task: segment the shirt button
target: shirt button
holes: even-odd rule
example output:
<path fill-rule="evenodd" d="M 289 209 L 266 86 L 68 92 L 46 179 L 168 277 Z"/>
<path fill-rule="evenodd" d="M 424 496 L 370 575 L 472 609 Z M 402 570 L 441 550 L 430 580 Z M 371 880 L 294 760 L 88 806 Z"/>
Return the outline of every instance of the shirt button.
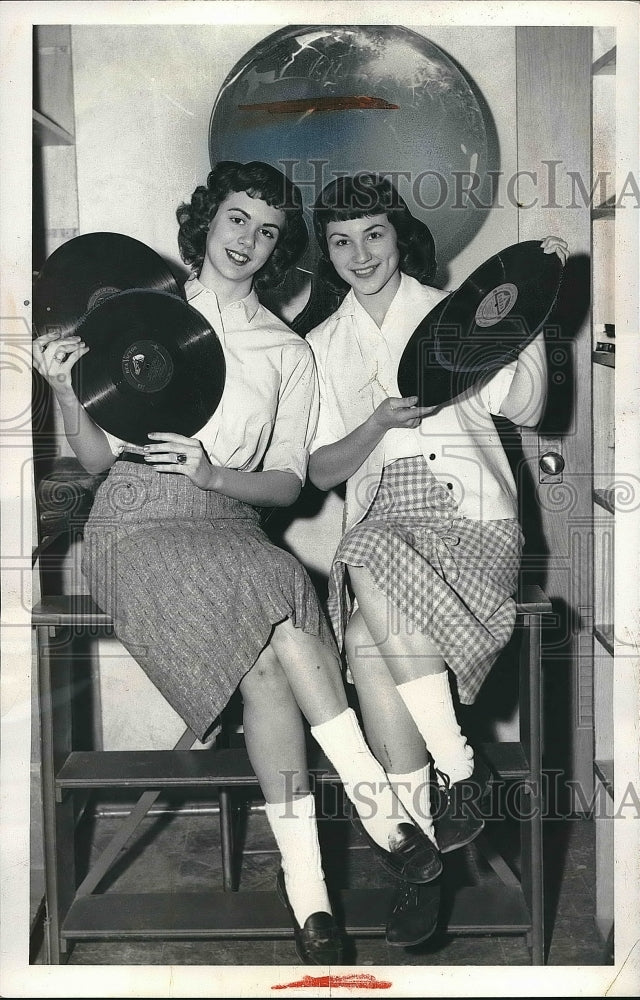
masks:
<path fill-rule="evenodd" d="M 447 489 L 452 490 L 453 488 L 453 484 L 451 483 L 447 483 Z"/>
<path fill-rule="evenodd" d="M 431 453 L 429 456 L 429 458 L 432 462 L 433 461 L 436 459 L 436 455 L 435 453 Z"/>

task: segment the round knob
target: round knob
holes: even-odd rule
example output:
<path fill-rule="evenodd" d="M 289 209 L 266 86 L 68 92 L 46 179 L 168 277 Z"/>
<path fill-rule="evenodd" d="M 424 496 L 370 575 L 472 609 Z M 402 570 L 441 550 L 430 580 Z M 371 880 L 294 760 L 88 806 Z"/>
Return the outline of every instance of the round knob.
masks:
<path fill-rule="evenodd" d="M 556 475 L 561 474 L 565 466 L 564 458 L 558 452 L 550 451 L 541 456 L 539 460 L 540 469 L 546 474 L 551 475 Z"/>

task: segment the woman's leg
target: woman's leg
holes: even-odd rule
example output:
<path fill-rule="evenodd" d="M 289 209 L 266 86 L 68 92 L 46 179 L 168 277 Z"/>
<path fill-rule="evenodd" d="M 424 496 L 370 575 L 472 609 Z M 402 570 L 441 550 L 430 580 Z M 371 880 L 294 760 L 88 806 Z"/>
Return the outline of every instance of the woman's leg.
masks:
<path fill-rule="evenodd" d="M 337 770 L 346 793 L 357 809 L 363 826 L 373 842 L 385 852 L 395 855 L 391 866 L 410 881 L 426 881 L 438 874 L 441 867 L 431 845 L 423 838 L 421 844 L 415 843 L 415 832 L 410 815 L 390 786 L 386 773 L 367 745 L 354 712 L 348 706 L 338 659 L 317 637 L 296 628 L 289 619 L 274 627 L 271 645 L 288 679 L 296 699 L 311 726 L 311 732 Z"/>
<path fill-rule="evenodd" d="M 348 664 L 355 684 L 368 742 L 377 758 L 387 772 L 398 773 L 412 771 L 425 766 L 427 759 L 425 743 L 399 694 L 384 657 L 373 639 L 360 610 L 356 610 L 350 619 L 345 633 L 345 646 Z"/>
<path fill-rule="evenodd" d="M 347 660 L 357 692 L 367 739 L 375 755 L 385 769 L 392 787 L 416 823 L 437 847 L 430 798 L 430 767 L 425 743 L 398 691 L 384 659 L 374 642 L 360 611 L 356 609 L 348 623 L 344 637 Z M 439 881 L 420 886 L 400 883 L 392 903 L 387 922 L 386 937 L 388 943 L 397 946 L 417 945 L 432 935 L 436 929 L 440 907 L 440 890 Z"/>
<path fill-rule="evenodd" d="M 243 723 L 245 740 L 249 757 L 267 802 L 285 802 L 296 796 L 306 796 L 310 790 L 303 718 L 290 686 L 273 651 L 267 646 L 239 685 L 243 700 Z"/>
<path fill-rule="evenodd" d="M 345 636 L 347 659 L 356 688 L 367 740 L 375 755 L 386 771 L 392 787 L 415 821 L 435 843 L 435 837 L 431 813 L 429 789 L 430 772 L 425 742 L 399 693 L 382 654 L 374 642 L 360 611 L 356 610 L 349 620 Z"/>
<path fill-rule="evenodd" d="M 383 657 L 397 690 L 422 736 L 438 770 L 447 775 L 452 783 L 468 778 L 473 773 L 473 752 L 462 733 L 455 713 L 445 661 L 432 641 L 401 613 L 378 587 L 369 571 L 363 567 L 349 566 L 349 574 L 360 612 L 373 642 Z"/>
<path fill-rule="evenodd" d="M 301 713 L 290 686 L 273 650 L 267 647 L 241 682 L 240 688 L 244 703 L 243 723 L 247 751 L 266 801 L 265 812 L 280 851 L 287 895 L 298 923 L 302 928 L 311 913 L 332 912 L 324 879 L 315 813 L 315 799 L 310 790 L 304 727 Z"/>

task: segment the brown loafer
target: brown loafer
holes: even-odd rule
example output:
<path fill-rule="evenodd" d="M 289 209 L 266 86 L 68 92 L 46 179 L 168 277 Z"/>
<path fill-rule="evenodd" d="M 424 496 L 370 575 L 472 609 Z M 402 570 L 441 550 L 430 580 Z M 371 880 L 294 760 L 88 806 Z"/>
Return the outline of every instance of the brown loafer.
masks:
<path fill-rule="evenodd" d="M 284 873 L 281 868 L 278 873 L 276 886 L 278 896 L 287 909 L 293 925 L 296 953 L 303 964 L 325 966 L 343 964 L 343 943 L 341 933 L 332 914 L 322 911 L 312 913 L 306 920 L 303 927 L 299 925 L 289 901 L 285 884 Z"/>

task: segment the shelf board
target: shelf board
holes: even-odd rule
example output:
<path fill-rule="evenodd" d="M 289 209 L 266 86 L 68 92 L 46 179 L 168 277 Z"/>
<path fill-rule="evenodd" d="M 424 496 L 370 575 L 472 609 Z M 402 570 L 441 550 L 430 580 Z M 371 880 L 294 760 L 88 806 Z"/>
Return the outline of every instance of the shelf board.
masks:
<path fill-rule="evenodd" d="M 616 71 L 616 46 L 614 46 L 593 62 L 592 67 L 592 75 L 613 75 Z"/>
<path fill-rule="evenodd" d="M 41 146 L 52 145 L 73 145 L 75 140 L 73 135 L 45 115 L 35 110 L 32 111 L 33 123 L 33 133 L 36 144 Z"/>
<path fill-rule="evenodd" d="M 615 491 L 612 489 L 593 489 L 593 499 L 595 503 L 611 513 L 615 513 Z"/>
<path fill-rule="evenodd" d="M 241 787 L 255 787 L 257 780 L 245 747 L 196 752 L 191 750 L 179 751 L 73 751 L 66 758 L 56 776 L 56 787 L 65 789 L 134 788 L 151 789 Z M 506 781 L 526 779 L 531 773 L 522 746 L 519 742 L 501 742 L 481 744 L 481 751 L 494 772 Z M 315 781 L 323 784 L 339 782 L 337 773 L 323 753 L 310 759 L 310 767 Z"/>
<path fill-rule="evenodd" d="M 614 764 L 613 760 L 594 760 L 594 772 L 597 776 L 605 788 L 609 796 L 613 799 L 614 789 Z"/>
<path fill-rule="evenodd" d="M 592 358 L 593 362 L 608 367 L 615 368 L 615 352 L 592 351 Z"/>
<path fill-rule="evenodd" d="M 107 892 L 75 898 L 64 920 L 60 935 L 66 940 L 137 939 L 228 939 L 291 938 L 292 932 L 287 911 L 274 891 L 214 892 L 209 891 L 141 893 Z M 446 930 L 463 934 L 525 934 L 531 931 L 531 921 L 521 887 L 500 886 L 462 886 L 456 892 L 446 923 Z M 383 937 L 394 890 L 366 888 L 340 891 L 339 896 L 347 932 L 352 936 Z"/>
<path fill-rule="evenodd" d="M 594 626 L 594 636 L 603 647 L 612 655 L 614 654 L 614 634 L 613 625 L 609 624 L 598 624 Z"/>

